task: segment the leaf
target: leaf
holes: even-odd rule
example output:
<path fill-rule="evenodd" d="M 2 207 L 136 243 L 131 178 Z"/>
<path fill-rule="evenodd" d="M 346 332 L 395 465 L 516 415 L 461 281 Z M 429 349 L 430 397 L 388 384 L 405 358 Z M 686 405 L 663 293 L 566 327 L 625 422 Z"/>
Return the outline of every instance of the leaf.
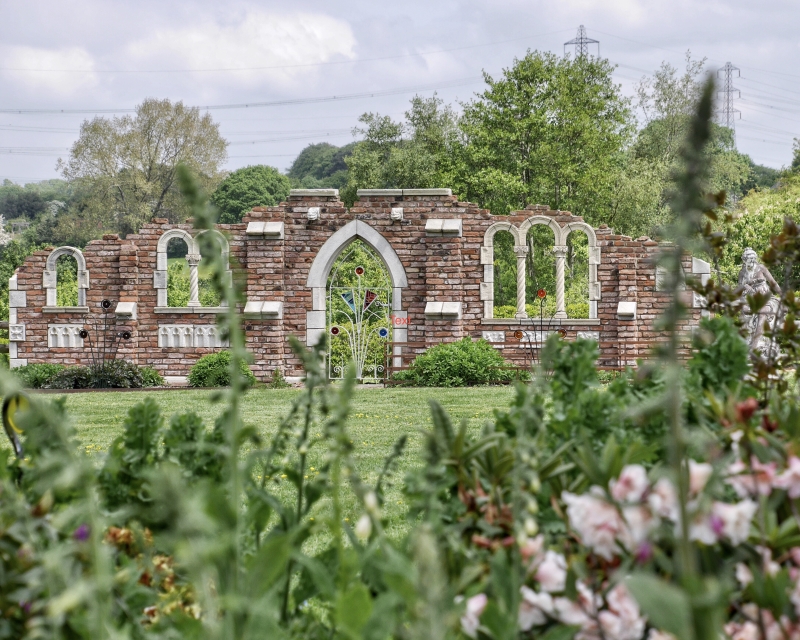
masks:
<path fill-rule="evenodd" d="M 643 574 L 636 574 L 626 579 L 625 584 L 631 594 L 637 601 L 642 611 L 648 618 L 651 625 L 656 628 L 673 634 L 680 640 L 694 640 L 691 607 L 687 594 L 679 588 L 649 575 Z"/>
<path fill-rule="evenodd" d="M 538 637 L 538 640 L 572 640 L 580 627 L 572 625 L 570 626 L 564 626 L 560 625 L 550 629 L 543 635 Z"/>
<path fill-rule="evenodd" d="M 366 587 L 361 583 L 355 583 L 347 590 L 341 593 L 336 602 L 335 617 L 337 626 L 348 635 L 353 638 L 359 637 L 371 615 L 373 607 L 372 599 Z"/>

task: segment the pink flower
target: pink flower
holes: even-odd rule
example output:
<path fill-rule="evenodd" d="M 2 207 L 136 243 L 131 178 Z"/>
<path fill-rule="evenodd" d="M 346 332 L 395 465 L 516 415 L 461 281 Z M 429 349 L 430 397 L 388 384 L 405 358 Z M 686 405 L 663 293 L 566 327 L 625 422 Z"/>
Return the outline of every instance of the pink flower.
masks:
<path fill-rule="evenodd" d="M 720 517 L 723 523 L 723 533 L 730 541 L 733 545 L 737 545 L 747 540 L 749 536 L 752 519 L 758 508 L 756 503 L 748 499 L 735 504 L 731 504 L 719 502 L 715 502 L 712 507 L 713 513 Z"/>
<path fill-rule="evenodd" d="M 688 461 L 689 473 L 689 492 L 692 497 L 697 496 L 705 487 L 713 472 L 713 467 L 707 463 L 698 463 L 691 459 Z"/>
<path fill-rule="evenodd" d="M 477 638 L 477 631 L 480 624 L 479 619 L 487 604 L 488 598 L 483 592 L 467 599 L 465 612 L 460 620 L 462 630 L 469 638 Z"/>
<path fill-rule="evenodd" d="M 742 562 L 736 564 L 735 575 L 736 579 L 743 588 L 750 584 L 753 580 L 753 575 L 749 567 Z"/>
<path fill-rule="evenodd" d="M 634 550 L 647 541 L 649 535 L 658 525 L 658 520 L 646 506 L 627 506 L 623 508 L 623 517 L 627 526 L 627 535 L 624 540 L 626 547 L 630 550 Z"/>
<path fill-rule="evenodd" d="M 540 584 L 543 590 L 550 593 L 563 591 L 565 587 L 567 571 L 567 564 L 563 555 L 552 551 L 548 550 L 545 555 L 544 559 L 538 567 L 536 571 L 535 578 Z"/>
<path fill-rule="evenodd" d="M 800 495 L 800 459 L 795 456 L 790 456 L 787 467 L 784 472 L 777 477 L 775 482 L 775 486 L 786 490 L 791 499 L 797 499 Z"/>
<path fill-rule="evenodd" d="M 602 498 L 602 490 L 598 487 L 593 487 L 588 494 L 578 495 L 567 492 L 562 492 L 562 498 L 567 505 L 567 514 L 571 526 L 580 537 L 584 545 L 600 556 L 608 560 L 613 558 L 617 549 L 616 541 L 620 539 L 625 540 L 628 534 L 627 529 L 616 507 Z"/>
<path fill-rule="evenodd" d="M 523 561 L 529 562 L 528 572 L 530 572 L 534 570 L 537 564 L 541 561 L 541 557 L 544 546 L 544 536 L 541 534 L 533 538 L 527 536 L 524 541 L 520 546 L 520 551 Z"/>
<path fill-rule="evenodd" d="M 518 625 L 521 630 L 527 632 L 534 626 L 545 624 L 547 621 L 547 616 L 552 615 L 554 611 L 552 598 L 549 593 L 538 593 L 534 591 L 526 586 L 522 586 L 520 590 L 522 598 L 518 615 Z"/>
<path fill-rule="evenodd" d="M 718 541 L 724 528 L 724 523 L 721 528 L 718 523 L 721 522 L 721 518 L 715 514 L 711 514 L 698 513 L 694 517 L 689 527 L 689 539 L 707 545 L 713 545 Z"/>
<path fill-rule="evenodd" d="M 758 626 L 753 622 L 747 621 L 743 623 L 732 622 L 725 625 L 724 630 L 727 636 L 732 640 L 760 640 L 760 634 Z"/>
<path fill-rule="evenodd" d="M 654 485 L 648 497 L 648 503 L 653 512 L 663 518 L 667 518 L 673 521 L 678 521 L 678 508 L 677 493 L 674 486 L 670 480 L 666 478 L 661 478 Z"/>
<path fill-rule="evenodd" d="M 574 602 L 565 597 L 561 597 L 553 599 L 553 609 L 555 617 L 564 624 L 571 625 L 579 625 L 585 628 L 593 624 L 593 619 L 596 615 L 598 607 L 602 604 L 602 600 L 597 595 L 593 594 L 584 583 L 580 582 L 576 585 L 578 596 Z"/>
<path fill-rule="evenodd" d="M 610 481 L 610 492 L 612 497 L 619 502 L 640 502 L 649 486 L 646 471 L 641 465 L 628 465 L 623 468 L 618 479 Z"/>
<path fill-rule="evenodd" d="M 605 637 L 609 640 L 642 640 L 645 628 L 645 620 L 641 616 L 637 602 L 631 596 L 625 585 L 620 583 L 605 595 L 609 610 L 601 611 L 598 617 L 599 623 Z"/>
<path fill-rule="evenodd" d="M 727 482 L 737 493 L 741 498 L 758 495 L 770 495 L 775 480 L 776 462 L 760 463 L 757 458 L 751 457 L 751 469 L 743 461 L 738 460 L 729 466 Z"/>

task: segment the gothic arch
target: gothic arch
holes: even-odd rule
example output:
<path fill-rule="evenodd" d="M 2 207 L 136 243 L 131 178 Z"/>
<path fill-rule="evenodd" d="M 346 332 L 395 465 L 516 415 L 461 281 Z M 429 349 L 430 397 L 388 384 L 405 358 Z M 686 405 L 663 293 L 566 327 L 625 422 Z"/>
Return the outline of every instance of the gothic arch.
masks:
<path fill-rule="evenodd" d="M 306 285 L 312 292 L 312 310 L 307 312 L 307 342 L 309 346 L 316 344 L 326 328 L 326 291 L 328 275 L 336 259 L 353 239 L 359 238 L 372 248 L 380 257 L 386 266 L 392 282 L 393 291 L 392 300 L 392 311 L 394 315 L 402 315 L 402 291 L 408 284 L 404 267 L 392 246 L 380 233 L 363 221 L 356 220 L 350 222 L 333 234 L 323 245 L 318 252 L 310 268 Z M 395 328 L 395 341 L 405 341 L 405 328 Z"/>

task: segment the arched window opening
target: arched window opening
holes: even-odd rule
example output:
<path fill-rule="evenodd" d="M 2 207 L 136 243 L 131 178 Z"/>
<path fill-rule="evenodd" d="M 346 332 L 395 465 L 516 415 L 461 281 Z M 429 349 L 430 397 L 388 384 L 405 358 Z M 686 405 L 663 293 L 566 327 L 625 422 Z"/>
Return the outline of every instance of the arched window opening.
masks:
<path fill-rule="evenodd" d="M 567 318 L 588 319 L 590 315 L 589 292 L 589 240 L 587 234 L 582 229 L 577 229 L 569 233 L 566 243 L 567 249 L 565 260 L 565 299 Z"/>
<path fill-rule="evenodd" d="M 528 317 L 534 317 L 553 318 L 556 313 L 556 258 L 554 251 L 556 241 L 554 231 L 547 224 L 533 224 L 526 234 L 527 253 L 525 257 L 526 283 L 525 297 L 526 303 L 526 310 Z M 547 293 L 543 299 L 537 294 L 541 290 Z"/>
<path fill-rule="evenodd" d="M 493 314 L 495 318 L 514 318 L 517 311 L 516 303 L 517 297 L 517 266 L 516 257 L 514 252 L 515 240 L 511 232 L 502 230 L 494 233 L 494 260 L 493 267 L 494 283 Z"/>
<path fill-rule="evenodd" d="M 334 261 L 327 279 L 327 312 L 326 329 L 329 335 L 328 364 L 329 376 L 334 379 L 343 377 L 348 363 L 354 361 L 357 379 L 381 379 L 384 369 L 385 345 L 387 340 L 391 340 L 392 324 L 391 320 L 393 285 L 388 269 L 378 254 L 368 245 L 360 239 L 353 239 Z"/>
<path fill-rule="evenodd" d="M 180 237 L 171 237 L 167 245 L 167 307 L 188 307 L 190 296 L 190 279 L 189 266 L 186 259 L 189 249 L 185 240 Z"/>
<path fill-rule="evenodd" d="M 58 257 L 56 263 L 57 278 L 56 287 L 56 296 L 57 306 L 62 307 L 74 307 L 79 306 L 78 275 L 78 271 L 79 267 L 77 259 L 71 254 L 63 254 Z"/>

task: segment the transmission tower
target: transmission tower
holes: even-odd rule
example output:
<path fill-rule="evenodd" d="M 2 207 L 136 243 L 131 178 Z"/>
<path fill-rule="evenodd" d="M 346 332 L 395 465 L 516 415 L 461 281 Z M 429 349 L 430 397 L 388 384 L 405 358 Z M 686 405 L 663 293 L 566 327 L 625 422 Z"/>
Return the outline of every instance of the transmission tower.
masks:
<path fill-rule="evenodd" d="M 733 101 L 735 97 L 740 97 L 740 90 L 734 87 L 732 82 L 733 78 L 733 73 L 736 72 L 738 78 L 740 70 L 729 62 L 723 67 L 716 72 L 718 77 L 724 74 L 721 88 L 716 92 L 722 94 L 721 103 L 717 110 L 717 118 L 720 125 L 730 128 L 733 132 L 734 140 L 735 145 L 735 120 L 740 111 L 734 108 Z"/>
<path fill-rule="evenodd" d="M 587 56 L 589 53 L 589 44 L 597 44 L 597 54 L 599 58 L 599 41 L 588 37 L 584 25 L 580 25 L 577 34 L 576 38 L 564 43 L 564 53 L 566 53 L 567 46 L 574 45 L 575 47 L 575 57 Z"/>

